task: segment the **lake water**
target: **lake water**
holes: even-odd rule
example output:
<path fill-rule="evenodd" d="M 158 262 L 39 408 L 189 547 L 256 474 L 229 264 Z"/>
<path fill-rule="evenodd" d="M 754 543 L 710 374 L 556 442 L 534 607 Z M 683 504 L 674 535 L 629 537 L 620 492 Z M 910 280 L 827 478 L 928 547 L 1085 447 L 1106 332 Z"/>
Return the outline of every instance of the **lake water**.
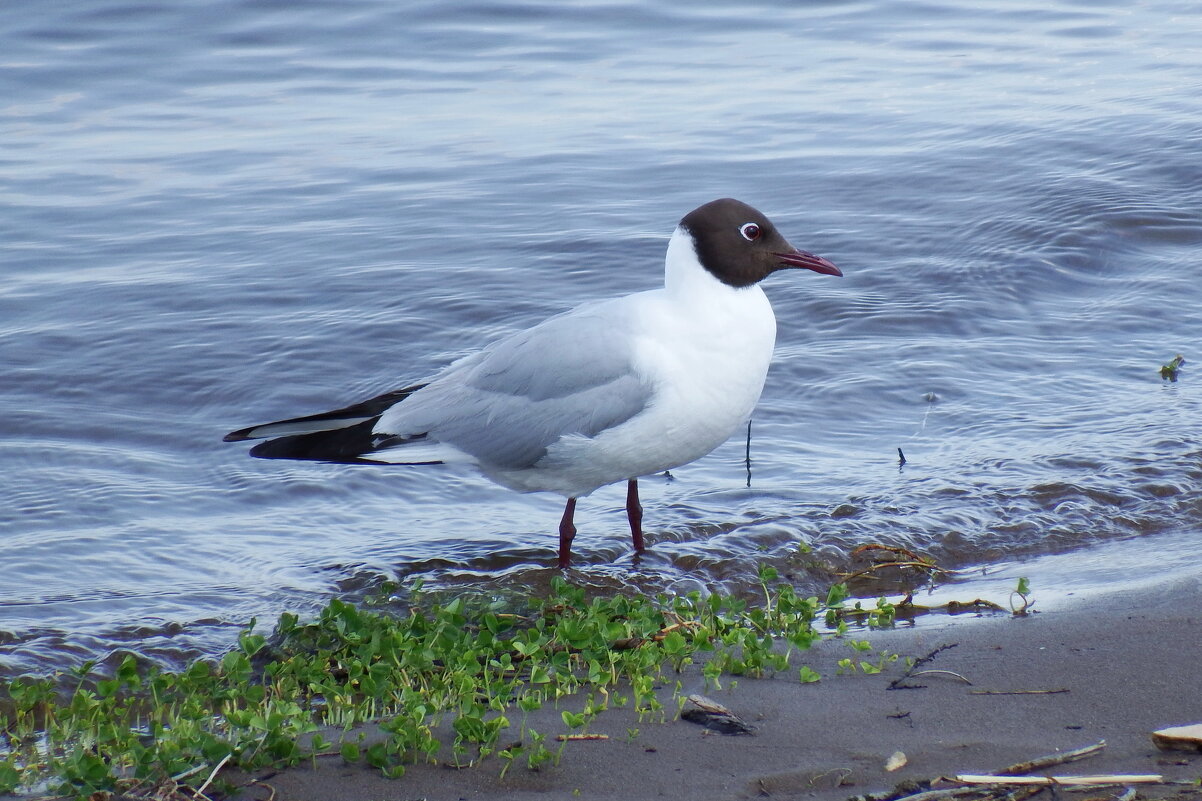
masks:
<path fill-rule="evenodd" d="M 552 577 L 560 498 L 514 494 L 453 468 L 364 468 L 254 460 L 220 436 L 242 425 L 324 410 L 424 378 L 455 357 L 580 302 L 658 286 L 666 240 L 681 215 L 714 197 L 735 196 L 764 210 L 795 244 L 842 266 L 844 280 L 791 271 L 765 282 L 779 321 L 777 356 L 753 422 L 751 486 L 739 435 L 703 461 L 642 482 L 650 552 L 632 560 L 618 485 L 580 501 L 574 579 L 600 588 L 745 590 L 763 560 L 810 588 L 825 584 L 862 542 L 907 546 L 954 568 L 1018 563 L 1052 553 L 1065 570 L 1100 546 L 1129 574 L 1154 575 L 1164 562 L 1202 568 L 1202 408 L 1193 364 L 1165 383 L 1157 370 L 1177 353 L 1202 360 L 1202 6 L 1183 2 L 821 2 L 800 4 L 579 2 L 559 3 L 56 0 L 8 8 L 0 44 L 0 675 L 65 666 L 127 648 L 170 663 L 223 650 L 248 618 L 312 612 L 332 597 L 358 597 L 387 580 L 495 592 L 539 592 Z"/>

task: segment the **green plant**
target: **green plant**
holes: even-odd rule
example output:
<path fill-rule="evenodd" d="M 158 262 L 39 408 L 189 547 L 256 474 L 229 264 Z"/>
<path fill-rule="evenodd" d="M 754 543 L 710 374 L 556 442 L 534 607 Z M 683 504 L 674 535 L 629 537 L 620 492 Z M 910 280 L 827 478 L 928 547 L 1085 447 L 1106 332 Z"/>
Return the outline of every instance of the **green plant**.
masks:
<path fill-rule="evenodd" d="M 1013 615 L 1018 616 L 1026 615 L 1032 604 L 1029 598 L 1031 591 L 1029 582 L 1026 577 L 1019 578 L 1015 589 L 1010 596 L 1010 606 Z M 1015 596 L 1018 596 L 1019 604 L 1015 605 Z"/>
<path fill-rule="evenodd" d="M 292 765 L 321 753 L 338 754 L 345 762 L 367 764 L 398 778 L 413 761 L 434 761 L 445 748 L 462 765 L 495 756 L 503 774 L 521 757 L 532 770 L 559 759 L 561 753 L 546 746 L 547 735 L 526 728 L 524 715 L 584 690 L 584 708 L 560 712 L 568 731 L 582 730 L 609 705 L 631 705 L 640 720 L 667 718 L 662 692 L 683 703 L 682 683 L 664 677 L 700 661 L 705 679 L 716 684 L 723 674 L 757 676 L 787 670 L 792 652 L 808 648 L 821 636 L 813 624 L 821 609 L 837 615 L 847 595 L 841 584 L 828 593 L 825 604 L 800 594 L 768 567 L 758 575 L 762 604 L 716 595 L 588 597 L 584 590 L 555 577 L 548 597 L 526 605 L 467 595 L 440 599 L 412 588 L 413 606 L 402 616 L 389 615 L 377 601 L 359 607 L 335 598 L 311 621 L 285 612 L 270 636 L 258 633 L 253 620 L 239 633 L 235 648 L 220 658 L 169 671 L 128 654 L 106 673 L 91 662 L 51 677 L 13 679 L 0 699 L 0 794 L 45 781 L 55 793 L 83 798 L 95 793 L 181 782 L 210 783 L 225 766 L 248 771 Z M 520 715 L 518 743 L 500 746 Z M 365 741 L 363 725 L 374 726 L 383 737 Z M 441 742 L 435 731 L 448 723 L 452 741 Z M 802 667 L 800 680 L 817 681 L 817 674 Z"/>
<path fill-rule="evenodd" d="M 1177 354 L 1168 364 L 1162 365 L 1159 372 L 1162 380 L 1167 380 L 1173 382 L 1177 381 L 1180 368 L 1187 362 L 1181 354 Z"/>

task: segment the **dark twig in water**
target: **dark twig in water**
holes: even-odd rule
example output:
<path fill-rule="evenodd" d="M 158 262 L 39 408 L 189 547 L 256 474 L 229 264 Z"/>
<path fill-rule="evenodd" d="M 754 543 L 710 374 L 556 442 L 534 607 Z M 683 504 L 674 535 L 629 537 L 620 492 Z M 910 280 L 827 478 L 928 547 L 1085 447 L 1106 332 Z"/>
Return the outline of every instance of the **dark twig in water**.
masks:
<path fill-rule="evenodd" d="M 853 558 L 871 552 L 885 552 L 896 556 L 891 560 L 875 562 L 867 568 L 856 572 L 839 574 L 842 580 L 849 581 L 873 575 L 878 571 L 890 568 L 912 568 L 925 571 L 929 576 L 947 572 L 940 568 L 931 560 L 905 548 L 897 546 L 870 543 L 856 547 L 850 554 Z"/>
<path fill-rule="evenodd" d="M 899 467 L 904 466 L 907 461 L 901 448 L 899 446 L 897 449 L 899 460 Z"/>
<path fill-rule="evenodd" d="M 911 617 L 936 611 L 944 611 L 950 614 L 959 614 L 970 611 L 981 612 L 985 611 L 1002 612 L 1007 611 L 997 603 L 983 599 L 977 599 L 967 602 L 951 600 L 943 604 L 933 606 L 914 604 L 912 595 L 908 595 L 894 606 L 896 616 Z"/>
<path fill-rule="evenodd" d="M 842 573 L 836 574 L 845 582 L 871 575 L 880 570 L 892 567 L 903 568 L 909 567 L 924 570 L 932 574 L 944 572 L 937 567 L 926 562 L 918 561 L 894 561 L 876 563 L 870 567 L 853 573 Z"/>
<path fill-rule="evenodd" d="M 874 543 L 869 543 L 856 547 L 851 553 L 852 556 L 857 556 L 870 551 L 887 551 L 902 555 L 913 561 L 919 561 L 934 565 L 934 563 L 911 550 L 898 546 L 886 545 Z"/>

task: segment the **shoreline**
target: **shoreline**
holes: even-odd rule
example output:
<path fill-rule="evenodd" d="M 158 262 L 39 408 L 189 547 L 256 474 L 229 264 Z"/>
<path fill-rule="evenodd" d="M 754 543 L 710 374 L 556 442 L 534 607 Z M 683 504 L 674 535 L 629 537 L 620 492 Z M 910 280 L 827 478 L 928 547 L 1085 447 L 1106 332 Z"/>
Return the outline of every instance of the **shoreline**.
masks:
<path fill-rule="evenodd" d="M 1202 753 L 1159 751 L 1150 740 L 1152 730 L 1202 721 L 1202 578 L 1179 578 L 1170 583 L 1058 601 L 1052 608 L 1023 617 L 935 618 L 885 631 L 857 631 L 793 655 L 790 671 L 772 678 L 722 677 L 722 690 L 706 689 L 698 665 L 681 673 L 682 694 L 700 693 L 720 702 L 757 728 L 754 736 L 722 736 L 677 718 L 675 705 L 665 709 L 666 722 L 639 720 L 626 708 L 600 712 L 588 729 L 610 739 L 566 742 L 560 762 L 532 771 L 517 759 L 503 778 L 495 756 L 472 768 L 456 769 L 427 764 L 408 765 L 402 779 L 386 780 L 377 770 L 328 757 L 261 777 L 264 783 L 244 789 L 238 798 L 313 799 L 512 799 L 557 798 L 808 799 L 836 801 L 942 775 L 992 772 L 1015 763 L 1104 741 L 1108 746 L 1095 757 L 1048 771 L 1053 775 L 1160 773 L 1172 780 L 1197 780 L 1202 773 Z M 905 672 L 906 657 L 920 658 L 943 645 L 955 645 L 939 652 L 925 668 L 959 673 L 971 686 L 946 673 L 921 676 L 922 689 L 888 690 L 888 685 Z M 877 675 L 836 675 L 839 660 L 847 656 L 875 660 L 881 650 L 901 656 Z M 1140 797 L 1202 799 L 1198 786 L 1140 785 Z M 532 714 L 530 724 L 554 736 L 559 710 L 580 707 L 569 701 Z M 800 684 L 796 672 L 804 664 L 823 676 L 818 683 Z M 886 759 L 899 750 L 907 763 L 894 773 L 885 770 Z M 875 652 L 859 656 L 847 642 L 868 639 Z M 976 694 L 980 691 L 1058 690 L 1036 694 Z"/>

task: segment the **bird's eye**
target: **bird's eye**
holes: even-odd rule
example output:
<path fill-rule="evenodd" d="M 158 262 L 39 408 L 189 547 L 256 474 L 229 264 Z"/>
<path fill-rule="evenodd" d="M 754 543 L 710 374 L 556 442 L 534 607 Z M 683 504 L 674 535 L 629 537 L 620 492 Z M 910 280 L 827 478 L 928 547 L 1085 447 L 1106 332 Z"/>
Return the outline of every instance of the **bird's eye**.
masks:
<path fill-rule="evenodd" d="M 739 230 L 742 236 L 748 241 L 755 241 L 759 239 L 761 235 L 761 229 L 756 223 L 746 223 L 739 227 Z"/>

